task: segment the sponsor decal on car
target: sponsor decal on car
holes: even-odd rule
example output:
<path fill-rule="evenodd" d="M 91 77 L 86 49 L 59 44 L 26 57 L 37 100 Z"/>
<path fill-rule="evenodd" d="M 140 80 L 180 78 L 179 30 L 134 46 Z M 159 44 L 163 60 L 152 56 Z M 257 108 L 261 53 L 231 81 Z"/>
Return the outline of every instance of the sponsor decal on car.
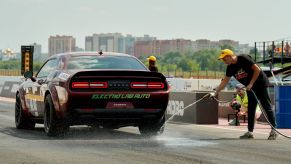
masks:
<path fill-rule="evenodd" d="M 92 100 L 99 99 L 146 99 L 150 98 L 150 94 L 93 94 L 91 98 Z"/>
<path fill-rule="evenodd" d="M 61 73 L 58 75 L 58 79 L 59 78 L 63 80 L 67 80 L 68 79 L 70 75 L 66 73 Z"/>

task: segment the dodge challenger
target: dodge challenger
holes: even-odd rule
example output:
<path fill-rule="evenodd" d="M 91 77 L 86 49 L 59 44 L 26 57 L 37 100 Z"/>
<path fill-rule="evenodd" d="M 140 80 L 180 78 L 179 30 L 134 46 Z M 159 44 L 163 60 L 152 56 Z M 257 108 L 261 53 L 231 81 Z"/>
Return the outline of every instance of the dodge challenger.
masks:
<path fill-rule="evenodd" d="M 86 125 L 96 127 L 102 127 L 115 129 L 127 126 L 133 126 L 137 127 L 142 135 L 157 135 L 163 132 L 165 120 L 165 113 L 169 98 L 169 87 L 165 77 L 160 73 L 156 72 L 152 72 L 140 61 L 135 56 L 120 53 L 106 52 L 76 52 L 57 54 L 50 57 L 46 60 L 38 72 L 34 73 L 30 71 L 24 73 L 25 78 L 16 93 L 15 114 L 15 123 L 17 129 L 33 129 L 36 123 L 40 124 L 44 124 L 44 130 L 47 136 L 56 136 L 63 135 L 68 131 L 70 126 L 77 125 Z"/>

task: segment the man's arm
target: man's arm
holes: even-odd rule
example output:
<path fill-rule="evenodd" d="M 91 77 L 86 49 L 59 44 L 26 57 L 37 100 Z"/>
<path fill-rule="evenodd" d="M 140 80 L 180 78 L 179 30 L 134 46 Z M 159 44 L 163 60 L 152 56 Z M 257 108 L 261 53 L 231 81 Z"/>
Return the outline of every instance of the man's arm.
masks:
<path fill-rule="evenodd" d="M 230 79 L 230 77 L 226 76 L 225 75 L 223 79 L 217 88 L 214 90 L 216 90 L 216 94 L 217 94 L 222 90 L 223 90 L 228 83 Z"/>
<path fill-rule="evenodd" d="M 257 79 L 259 75 L 261 70 L 260 69 L 257 64 L 253 64 L 251 68 L 254 72 L 252 78 L 250 82 L 246 87 L 247 90 L 249 91 L 253 86 L 253 85 Z"/>

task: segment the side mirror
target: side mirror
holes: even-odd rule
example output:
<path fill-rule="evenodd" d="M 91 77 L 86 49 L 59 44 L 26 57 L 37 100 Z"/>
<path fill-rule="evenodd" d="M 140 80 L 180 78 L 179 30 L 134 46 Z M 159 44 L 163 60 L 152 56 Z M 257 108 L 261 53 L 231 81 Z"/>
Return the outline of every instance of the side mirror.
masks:
<path fill-rule="evenodd" d="M 32 71 L 28 71 L 24 73 L 24 77 L 26 78 L 30 78 L 34 83 L 36 80 L 33 76 L 33 72 Z"/>
<path fill-rule="evenodd" d="M 28 71 L 24 73 L 24 77 L 27 78 L 31 78 L 33 76 L 33 72 L 32 71 Z"/>

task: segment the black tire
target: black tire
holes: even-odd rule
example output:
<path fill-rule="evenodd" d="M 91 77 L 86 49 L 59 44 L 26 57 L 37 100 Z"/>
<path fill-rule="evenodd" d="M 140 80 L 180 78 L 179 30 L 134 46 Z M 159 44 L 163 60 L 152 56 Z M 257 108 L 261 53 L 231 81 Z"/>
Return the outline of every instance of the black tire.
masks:
<path fill-rule="evenodd" d="M 21 103 L 20 95 L 18 94 L 16 95 L 15 110 L 15 124 L 17 129 L 34 129 L 35 127 L 35 122 L 34 122 L 26 116 L 24 112 L 23 111 Z"/>
<path fill-rule="evenodd" d="M 142 135 L 152 137 L 150 136 L 155 136 L 160 135 L 164 132 L 165 122 L 165 115 L 163 115 L 160 119 L 154 122 L 147 122 L 143 123 L 137 127 L 139 127 L 139 130 L 141 134 Z"/>
<path fill-rule="evenodd" d="M 52 99 L 50 95 L 47 95 L 45 99 L 44 117 L 44 128 L 46 135 L 51 137 L 58 136 L 64 136 L 65 134 L 69 129 L 69 127 L 64 120 L 58 120 L 56 116 L 56 113 Z"/>

